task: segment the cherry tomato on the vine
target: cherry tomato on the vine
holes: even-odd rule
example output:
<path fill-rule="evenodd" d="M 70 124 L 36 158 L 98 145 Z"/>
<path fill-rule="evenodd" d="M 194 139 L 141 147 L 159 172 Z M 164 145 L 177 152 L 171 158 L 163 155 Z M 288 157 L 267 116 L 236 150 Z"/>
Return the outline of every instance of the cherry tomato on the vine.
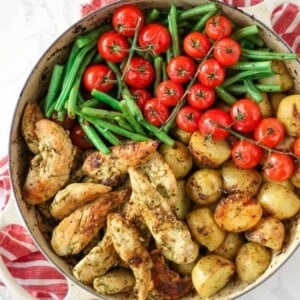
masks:
<path fill-rule="evenodd" d="M 184 94 L 184 90 L 181 84 L 173 81 L 171 80 L 166 80 L 159 83 L 156 90 L 156 95 L 159 101 L 165 105 L 170 106 L 175 106 L 179 101 L 183 95 Z"/>
<path fill-rule="evenodd" d="M 159 102 L 157 98 L 153 98 L 148 100 L 147 100 L 144 106 L 143 114 L 144 114 L 146 120 L 150 123 L 156 126 L 161 126 L 168 118 L 170 114 L 169 109 L 169 107 Z"/>
<path fill-rule="evenodd" d="M 198 80 L 203 84 L 209 87 L 215 87 L 219 85 L 224 81 L 225 77 L 225 69 L 217 60 L 213 58 L 209 58 L 204 61 L 199 65 Z"/>
<path fill-rule="evenodd" d="M 102 58 L 105 60 L 113 62 L 120 62 L 124 60 L 128 55 L 129 45 L 125 37 L 122 35 L 114 31 L 108 31 L 101 35 L 98 41 L 97 45 L 98 51 Z"/>
<path fill-rule="evenodd" d="M 257 103 L 250 99 L 240 99 L 235 102 L 231 107 L 230 112 L 231 117 L 233 121 L 233 128 L 238 131 L 244 133 L 248 133 L 253 131 L 257 126 L 261 120 L 262 116 L 261 111 Z"/>
<path fill-rule="evenodd" d="M 229 135 L 229 131 L 225 128 L 230 126 L 232 122 L 231 118 L 230 117 L 226 112 L 222 110 L 217 108 L 213 108 L 208 110 L 203 113 L 199 120 L 199 124 L 198 124 L 200 132 L 202 135 L 206 135 L 210 137 L 214 140 L 220 140 L 224 139 Z"/>
<path fill-rule="evenodd" d="M 115 9 L 113 13 L 112 19 L 112 23 L 115 30 L 116 31 L 125 36 L 134 36 L 138 22 L 139 18 L 140 19 L 140 23 L 139 24 L 140 28 L 142 28 L 144 24 L 144 17 L 142 11 L 137 7 L 133 5 L 127 4 Z"/>
<path fill-rule="evenodd" d="M 268 156 L 265 162 L 264 163 L 264 172 L 267 177 L 272 180 L 277 181 L 281 181 L 289 179 L 292 175 L 294 170 L 294 163 L 292 159 L 289 155 L 281 153 L 273 152 L 268 155 Z"/>
<path fill-rule="evenodd" d="M 177 56 L 173 58 L 172 58 L 168 64 L 167 67 L 167 73 L 169 78 L 174 81 L 178 83 L 184 83 L 190 80 L 194 76 L 196 69 L 196 67 L 194 62 L 191 57 L 185 56 Z"/>
<path fill-rule="evenodd" d="M 86 90 L 91 91 L 94 89 L 101 90 L 99 91 L 107 92 L 112 89 L 114 85 L 113 81 L 115 78 L 114 74 L 110 68 L 108 66 L 100 64 L 96 64 L 88 67 L 85 70 L 82 78 L 83 84 L 86 89 Z"/>
<path fill-rule="evenodd" d="M 205 31 L 208 36 L 209 37 L 214 40 L 217 40 L 221 38 L 225 38 L 230 36 L 232 29 L 232 25 L 230 20 L 226 16 L 220 15 L 215 15 L 208 19 L 208 20 L 205 25 Z"/>
<path fill-rule="evenodd" d="M 133 57 L 128 66 L 127 71 L 126 71 L 126 67 L 121 71 L 126 72 L 124 77 L 124 81 L 130 86 L 134 88 L 142 89 L 148 87 L 152 82 L 154 78 L 154 69 L 151 63 L 147 60 L 141 57 Z"/>
<path fill-rule="evenodd" d="M 169 47 L 171 43 L 171 37 L 169 32 L 167 28 L 164 26 L 158 23 L 152 23 L 147 25 L 143 28 L 141 30 L 138 37 L 138 42 L 141 48 L 146 49 L 149 51 L 147 52 L 157 55 L 162 53 L 166 51 Z"/>
<path fill-rule="evenodd" d="M 70 137 L 74 145 L 75 145 L 81 149 L 84 150 L 88 150 L 94 148 L 94 146 L 90 140 L 86 135 L 79 123 L 76 123 L 70 130 Z"/>
<path fill-rule="evenodd" d="M 239 61 L 240 53 L 241 55 L 241 48 L 239 44 L 239 43 L 234 40 L 229 38 L 224 38 L 226 39 L 222 39 L 216 43 L 214 50 L 214 56 L 216 60 L 220 63 L 225 66 L 231 66 L 235 64 Z"/>
<path fill-rule="evenodd" d="M 232 149 L 232 159 L 235 164 L 239 167 L 246 169 L 248 169 L 253 168 L 257 166 L 261 160 L 263 153 L 263 152 L 262 148 L 257 145 L 246 140 L 238 140 L 234 145 Z"/>
<path fill-rule="evenodd" d="M 276 118 L 275 118 L 269 117 L 271 118 L 263 118 L 258 125 L 254 130 L 254 139 L 260 143 L 261 144 L 270 148 L 272 148 L 276 146 L 282 141 L 284 137 L 285 131 L 284 125 Z"/>
<path fill-rule="evenodd" d="M 147 100 L 151 99 L 152 97 L 152 96 L 148 90 L 144 89 L 131 89 L 130 91 L 133 98 L 136 102 L 141 111 L 143 111 L 144 106 Z"/>
<path fill-rule="evenodd" d="M 300 137 L 296 139 L 293 145 L 293 150 L 294 154 L 300 157 Z"/>
<path fill-rule="evenodd" d="M 188 93 L 187 98 L 188 101 L 191 106 L 195 108 L 200 110 L 204 110 L 210 107 L 215 101 L 215 94 L 214 89 L 211 88 L 200 83 L 196 83 L 191 86 L 191 87 Z"/>
<path fill-rule="evenodd" d="M 198 124 L 200 116 L 201 115 L 199 111 L 194 108 L 190 106 L 185 106 L 181 108 L 176 117 L 176 122 L 178 127 L 183 130 L 187 132 L 191 133 L 197 130 L 198 128 Z"/>
<path fill-rule="evenodd" d="M 211 46 L 211 44 L 208 38 L 205 34 L 198 32 L 191 32 L 184 37 L 183 43 L 183 47 L 186 54 L 192 57 L 197 58 L 203 58 L 208 52 Z"/>

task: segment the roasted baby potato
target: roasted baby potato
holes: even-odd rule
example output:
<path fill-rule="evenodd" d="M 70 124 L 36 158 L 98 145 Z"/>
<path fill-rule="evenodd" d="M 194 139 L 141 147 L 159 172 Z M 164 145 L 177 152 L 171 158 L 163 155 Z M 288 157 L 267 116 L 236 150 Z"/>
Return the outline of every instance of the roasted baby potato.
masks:
<path fill-rule="evenodd" d="M 212 255 L 207 255 L 199 259 L 192 272 L 192 281 L 195 288 L 199 295 L 204 298 L 212 296 L 215 294 L 227 284 L 233 275 L 235 271 L 235 265 L 230 261 L 220 256 L 210 254 Z"/>
<path fill-rule="evenodd" d="M 245 281 L 251 281 L 256 279 L 263 274 L 268 267 L 270 263 L 271 259 L 271 254 L 269 250 L 265 247 L 256 243 L 251 242 L 247 242 L 240 248 L 236 257 L 235 262 L 236 267 L 236 271 L 240 280 Z"/>
<path fill-rule="evenodd" d="M 274 93 L 269 93 L 269 99 L 272 106 L 273 111 L 276 112 L 278 108 L 279 104 L 283 98 L 287 96 L 287 94 L 280 92 L 272 92 Z"/>
<path fill-rule="evenodd" d="M 179 141 L 187 145 L 189 143 L 192 133 L 187 132 L 183 130 L 176 126 L 171 131 L 172 136 L 178 141 Z"/>

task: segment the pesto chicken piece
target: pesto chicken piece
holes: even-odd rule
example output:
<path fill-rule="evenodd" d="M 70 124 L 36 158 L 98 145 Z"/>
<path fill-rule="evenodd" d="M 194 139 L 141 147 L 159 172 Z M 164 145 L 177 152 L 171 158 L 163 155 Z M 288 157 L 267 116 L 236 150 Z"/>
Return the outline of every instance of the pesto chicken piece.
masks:
<path fill-rule="evenodd" d="M 40 203 L 50 199 L 68 182 L 74 158 L 76 151 L 67 132 L 61 126 L 54 122 L 47 119 L 41 119 L 35 123 L 35 132 L 37 136 L 39 144 L 39 152 L 35 155 L 31 161 L 30 166 L 23 188 L 23 195 L 27 203 L 32 205 Z"/>
<path fill-rule="evenodd" d="M 197 243 L 193 240 L 190 232 L 186 224 L 182 221 L 178 220 L 172 211 L 167 201 L 153 186 L 142 172 L 130 167 L 129 172 L 133 192 L 135 196 L 134 199 L 138 204 L 142 215 L 147 226 L 152 234 L 158 248 L 167 259 L 178 264 L 186 264 L 195 260 L 198 255 L 199 247 Z"/>
<path fill-rule="evenodd" d="M 118 185 L 126 175 L 129 167 L 137 167 L 148 160 L 153 152 L 157 149 L 158 145 L 158 141 L 150 140 L 152 141 L 138 142 L 133 142 L 121 145 L 113 146 L 109 154 L 104 154 L 99 151 L 96 151 L 92 153 L 86 158 L 82 167 L 83 172 L 87 175 L 91 177 L 98 182 L 108 186 L 114 187 Z"/>
<path fill-rule="evenodd" d="M 105 224 L 108 213 L 112 211 L 127 200 L 130 195 L 130 189 L 123 189 L 121 190 L 105 193 L 95 200 L 77 209 L 72 213 L 61 221 L 54 229 L 52 235 L 51 244 L 55 252 L 60 256 L 75 255 L 82 251 L 97 234 L 99 231 Z"/>
<path fill-rule="evenodd" d="M 55 196 L 50 206 L 51 215 L 57 219 L 62 219 L 67 216 L 71 213 L 78 208 L 91 201 L 99 197 L 100 195 L 110 191 L 112 189 L 109 187 L 101 184 L 85 182 L 79 183 L 72 183 L 68 185 L 63 189 L 58 192 Z"/>
<path fill-rule="evenodd" d="M 135 285 L 134 289 L 137 294 L 138 300 L 145 300 L 149 292 L 153 287 L 153 283 L 151 278 L 151 274 L 152 262 L 150 255 L 139 239 L 139 234 L 135 227 L 132 225 L 123 217 L 118 213 L 110 213 L 107 218 L 107 228 L 108 232 L 112 239 L 115 250 L 123 261 L 128 264 L 132 271 L 134 275 L 135 279 Z"/>

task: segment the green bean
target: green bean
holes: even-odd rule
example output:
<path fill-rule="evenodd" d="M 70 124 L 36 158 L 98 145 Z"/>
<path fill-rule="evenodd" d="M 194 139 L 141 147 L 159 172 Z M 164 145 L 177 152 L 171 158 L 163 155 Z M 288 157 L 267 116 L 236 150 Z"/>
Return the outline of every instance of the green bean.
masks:
<path fill-rule="evenodd" d="M 295 53 L 284 53 L 264 51 L 256 50 L 251 50 L 243 48 L 242 51 L 241 55 L 247 58 L 249 58 L 255 60 L 290 60 L 297 59 L 298 55 Z"/>
<path fill-rule="evenodd" d="M 257 34 L 259 33 L 259 29 L 257 25 L 253 24 L 255 25 L 250 25 L 239 29 L 233 33 L 231 35 L 231 39 L 238 40 L 252 35 Z"/>
<path fill-rule="evenodd" d="M 280 85 L 270 84 L 255 84 L 257 89 L 261 92 L 278 92 L 282 91 L 281 87 Z M 247 89 L 244 84 L 240 85 L 238 84 L 234 84 L 227 87 L 226 88 L 227 91 L 236 94 L 242 94 L 247 92 Z"/>
<path fill-rule="evenodd" d="M 168 16 L 168 25 L 172 40 L 172 44 L 173 54 L 175 57 L 180 55 L 180 47 L 178 34 L 177 17 L 176 6 L 172 3 L 171 7 L 170 8 L 170 12 Z"/>
<path fill-rule="evenodd" d="M 204 29 L 205 25 L 209 18 L 216 14 L 218 10 L 216 9 L 208 12 L 199 19 L 194 25 L 191 30 L 191 32 L 197 31 L 201 32 Z"/>
<path fill-rule="evenodd" d="M 72 119 L 76 118 L 75 117 L 75 113 L 77 109 L 77 102 L 79 91 L 79 89 L 81 81 L 81 77 L 78 76 L 75 81 L 70 91 L 69 97 L 67 103 L 67 107 L 68 117 Z"/>
<path fill-rule="evenodd" d="M 153 95 L 156 95 L 156 90 L 158 85 L 161 81 L 162 77 L 162 57 L 160 56 L 158 56 L 154 58 L 154 63 L 155 75 L 155 79 L 153 85 Z"/>
<path fill-rule="evenodd" d="M 112 107 L 112 108 L 120 111 L 120 102 L 108 94 L 103 92 L 96 89 L 94 89 L 91 91 L 91 95 L 93 96 L 101 102 L 107 104 Z"/>
<path fill-rule="evenodd" d="M 62 82 L 64 67 L 61 65 L 55 64 L 52 72 L 50 81 L 47 93 L 43 104 L 43 110 L 46 115 L 48 111 L 56 99 L 59 93 L 59 90 L 62 84 Z"/>
<path fill-rule="evenodd" d="M 180 21 L 185 20 L 192 17 L 197 17 L 200 15 L 202 15 L 212 11 L 216 11 L 217 9 L 217 5 L 214 3 L 204 3 L 206 4 L 199 5 L 195 7 L 188 9 L 185 10 L 180 13 L 179 14 L 178 20 Z"/>
<path fill-rule="evenodd" d="M 107 129 L 97 124 L 93 124 L 93 125 L 100 134 L 111 144 L 115 146 L 116 145 L 120 145 L 121 143 L 120 139 L 112 133 Z"/>
<path fill-rule="evenodd" d="M 155 21 L 159 18 L 160 14 L 160 11 L 156 8 L 152 8 L 148 14 L 146 15 L 145 22 L 147 24 L 151 23 Z"/>
<path fill-rule="evenodd" d="M 245 70 L 258 70 L 267 72 L 271 72 L 272 70 L 272 61 L 270 60 L 266 61 L 262 61 L 254 62 L 253 61 L 239 62 L 233 65 L 228 67 L 230 69 L 247 71 Z"/>
<path fill-rule="evenodd" d="M 247 40 L 253 44 L 261 48 L 264 44 L 265 43 L 263 39 L 261 38 L 256 34 L 255 35 L 251 35 L 246 37 L 246 41 Z"/>
<path fill-rule="evenodd" d="M 91 98 L 91 99 L 86 100 L 82 102 L 81 107 L 94 107 L 98 105 L 99 104 L 99 100 L 95 98 Z"/>
<path fill-rule="evenodd" d="M 123 118 L 123 114 L 121 112 L 111 111 L 90 107 L 82 107 L 81 110 L 82 113 L 93 117 L 99 118 L 110 119 L 114 120 L 117 118 Z"/>
<path fill-rule="evenodd" d="M 71 49 L 70 54 L 69 54 L 65 69 L 65 74 L 64 81 L 68 75 L 73 64 L 76 57 L 77 56 L 80 49 L 79 47 L 78 49 L 76 42 L 74 42 Z"/>
<path fill-rule="evenodd" d="M 133 100 L 129 91 L 127 87 L 124 87 L 123 92 L 123 98 L 126 103 L 127 106 L 133 117 L 135 117 L 138 121 L 142 119 L 143 119 L 143 115 L 135 101 Z"/>
<path fill-rule="evenodd" d="M 247 92 L 252 99 L 256 101 L 254 102 L 261 102 L 263 99 L 261 92 L 259 90 L 251 80 L 245 79 L 244 82 L 244 84 L 247 90 Z"/>
<path fill-rule="evenodd" d="M 222 87 L 220 86 L 216 86 L 214 89 L 218 96 L 220 98 L 225 102 L 231 105 L 232 104 L 236 101 L 236 98 L 232 95 L 226 90 Z"/>
<path fill-rule="evenodd" d="M 108 61 L 106 62 L 108 66 L 113 72 L 117 80 L 118 89 L 117 96 L 118 100 L 120 98 L 122 91 L 122 78 L 121 80 L 122 76 L 121 73 L 118 67 L 115 63 Z"/>

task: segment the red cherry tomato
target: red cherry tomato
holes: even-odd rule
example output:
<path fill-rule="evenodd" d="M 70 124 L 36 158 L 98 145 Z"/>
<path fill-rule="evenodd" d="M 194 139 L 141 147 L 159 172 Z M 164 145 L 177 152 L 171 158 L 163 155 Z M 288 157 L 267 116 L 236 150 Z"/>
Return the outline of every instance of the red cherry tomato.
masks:
<path fill-rule="evenodd" d="M 222 39 L 216 43 L 214 50 L 214 56 L 216 60 L 220 63 L 225 66 L 231 66 L 237 63 L 239 60 L 241 52 L 241 48 L 239 44 L 236 41 L 229 38 L 224 38 L 226 39 Z"/>
<path fill-rule="evenodd" d="M 165 80 L 158 84 L 156 91 L 156 94 L 159 101 L 165 105 L 170 106 L 175 106 L 179 101 L 183 95 L 184 94 L 184 90 L 181 84 L 173 81 L 171 80 Z"/>
<path fill-rule="evenodd" d="M 101 90 L 99 91 L 107 92 L 112 89 L 114 85 L 112 81 L 116 78 L 110 68 L 105 65 L 97 64 L 96 65 L 92 65 L 86 68 L 86 69 L 83 74 L 83 79 L 82 77 L 84 87 L 89 91 L 91 91 L 94 89 Z"/>
<path fill-rule="evenodd" d="M 162 25 L 158 23 L 153 23 L 146 25 L 140 32 L 138 38 L 138 42 L 141 48 L 146 49 L 148 49 L 150 53 L 157 55 L 165 52 L 169 47 L 171 43 L 171 37 L 169 32 L 167 28 Z"/>
<path fill-rule="evenodd" d="M 259 107 L 257 103 L 249 99 L 240 99 L 235 102 L 231 107 L 230 112 L 231 117 L 233 121 L 233 128 L 238 131 L 240 132 L 247 133 L 252 132 L 257 126 L 260 122 L 262 117 L 260 108 Z"/>
<path fill-rule="evenodd" d="M 147 121 L 152 124 L 156 126 L 161 126 L 168 118 L 170 114 L 168 106 L 165 105 L 159 102 L 157 98 L 153 98 L 148 100 L 147 100 L 146 104 L 145 102 L 143 113 Z"/>
<path fill-rule="evenodd" d="M 152 98 L 152 96 L 148 90 L 144 89 L 131 89 L 131 91 L 130 91 L 133 98 L 136 102 L 141 111 L 143 111 L 146 101 Z"/>
<path fill-rule="evenodd" d="M 113 62 L 120 62 L 124 60 L 128 55 L 129 45 L 125 37 L 118 33 L 114 31 L 109 31 L 101 35 L 98 41 L 97 45 L 98 51 L 102 58 L 105 60 Z"/>
<path fill-rule="evenodd" d="M 208 19 L 205 26 L 205 31 L 209 38 L 214 39 L 212 40 L 217 40 L 221 38 L 225 38 L 230 36 L 232 30 L 232 26 L 231 22 L 226 16 L 220 15 L 216 15 Z"/>
<path fill-rule="evenodd" d="M 177 56 L 170 60 L 170 61 L 167 66 L 167 73 L 170 79 L 178 83 L 183 83 L 189 81 L 194 76 L 196 69 L 194 61 L 190 57 L 186 56 Z"/>
<path fill-rule="evenodd" d="M 225 69 L 217 60 L 213 58 L 209 58 L 201 63 L 199 66 L 198 80 L 203 84 L 209 87 L 215 87 L 219 85 L 224 81 L 225 77 Z"/>
<path fill-rule="evenodd" d="M 134 57 L 130 62 L 129 66 L 126 73 L 124 77 L 124 81 L 129 85 L 134 88 L 141 89 L 143 89 L 149 86 L 152 82 L 154 78 L 154 69 L 151 63 L 147 60 L 141 57 Z M 123 69 L 124 73 L 125 69 Z"/>
<path fill-rule="evenodd" d="M 263 154 L 263 149 L 258 146 L 257 145 L 246 140 L 240 140 L 233 146 L 232 151 L 232 158 L 234 163 L 239 167 L 246 169 L 248 169 L 256 167 L 259 163 L 261 159 Z"/>
<path fill-rule="evenodd" d="M 293 145 L 293 150 L 294 154 L 300 157 L 300 137 L 296 139 Z"/>
<path fill-rule="evenodd" d="M 140 18 L 140 22 L 139 24 L 140 28 L 142 28 L 144 24 L 144 17 L 142 11 L 137 7 L 133 5 L 127 4 L 115 9 L 113 13 L 112 19 L 112 23 L 115 30 L 116 31 L 125 36 L 134 36 L 137 27 L 138 21 Z"/>
<path fill-rule="evenodd" d="M 78 147 L 83 150 L 88 150 L 94 148 L 93 144 L 92 143 L 88 137 L 86 135 L 79 123 L 77 123 L 71 128 L 70 133 L 70 137 L 74 145 Z"/>
<path fill-rule="evenodd" d="M 232 121 L 229 115 L 224 111 L 220 109 L 216 108 L 212 109 L 210 109 L 204 112 L 202 116 L 200 117 L 198 126 L 201 134 L 206 135 L 210 137 L 214 140 L 221 140 L 226 138 L 229 134 L 228 130 L 224 129 L 226 128 L 221 128 L 220 126 L 224 127 L 228 127 L 231 125 Z"/>
<path fill-rule="evenodd" d="M 197 58 L 203 58 L 208 52 L 211 46 L 211 44 L 207 36 L 206 35 L 199 32 L 192 32 L 185 36 L 185 37 L 183 41 L 183 47 L 186 54 L 192 57 Z"/>
<path fill-rule="evenodd" d="M 190 89 L 187 96 L 187 99 L 190 105 L 195 108 L 200 110 L 204 110 L 210 107 L 215 101 L 215 93 L 213 89 L 200 83 L 195 83 Z"/>
<path fill-rule="evenodd" d="M 273 152 L 268 155 L 268 156 L 264 164 L 264 172 L 267 177 L 272 180 L 277 181 L 281 181 L 289 179 L 292 175 L 294 170 L 294 163 L 291 157 L 288 155 L 280 153 Z"/>
<path fill-rule="evenodd" d="M 285 130 L 284 126 L 278 119 L 269 117 L 271 118 L 266 118 L 262 119 L 254 131 L 254 139 L 257 141 L 261 144 L 270 148 L 274 148 L 275 147 L 283 140 L 285 132 Z"/>
<path fill-rule="evenodd" d="M 200 116 L 200 112 L 194 108 L 190 106 L 186 106 L 182 108 L 181 108 L 176 117 L 176 122 L 178 127 L 183 130 L 191 133 L 197 130 L 198 128 L 198 124 Z"/>

